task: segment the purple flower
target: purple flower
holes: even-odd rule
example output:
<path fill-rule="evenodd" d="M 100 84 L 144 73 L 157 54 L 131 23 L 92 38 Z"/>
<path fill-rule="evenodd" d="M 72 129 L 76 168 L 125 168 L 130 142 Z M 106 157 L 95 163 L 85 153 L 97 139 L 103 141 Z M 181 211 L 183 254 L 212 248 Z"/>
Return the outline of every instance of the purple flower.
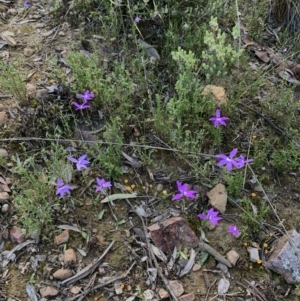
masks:
<path fill-rule="evenodd" d="M 238 236 L 240 235 L 240 231 L 239 230 L 236 226 L 232 225 L 229 225 L 229 229 L 228 232 L 237 237 Z"/>
<path fill-rule="evenodd" d="M 88 101 L 93 99 L 94 98 L 94 94 L 88 90 L 87 90 L 83 93 L 85 94 L 80 94 L 79 92 L 76 96 L 78 97 L 76 98 L 80 98 L 83 99 L 84 104 Z"/>
<path fill-rule="evenodd" d="M 74 158 L 69 156 L 70 157 L 66 157 L 72 162 L 77 164 L 76 165 L 77 170 L 80 170 L 82 168 L 87 169 L 87 164 L 90 164 L 90 161 L 85 159 L 87 156 L 88 155 L 82 155 L 78 160 Z"/>
<path fill-rule="evenodd" d="M 212 208 L 207 212 L 206 216 L 205 214 L 200 214 L 197 216 L 201 219 L 207 220 L 211 223 L 215 225 L 218 225 L 218 221 L 222 219 L 221 217 L 218 217 L 219 212 L 218 211 L 214 211 L 214 209 Z"/>
<path fill-rule="evenodd" d="M 23 4 L 26 8 L 30 8 L 31 6 L 31 5 L 28 1 L 24 1 Z"/>
<path fill-rule="evenodd" d="M 136 16 L 134 20 L 137 24 L 138 23 L 141 21 L 141 18 L 138 16 Z"/>
<path fill-rule="evenodd" d="M 70 192 L 71 186 L 67 184 L 65 185 L 61 179 L 58 179 L 57 182 L 58 188 L 56 190 L 56 195 L 60 195 L 60 197 L 62 197 L 66 194 L 69 194 L 70 196 Z"/>
<path fill-rule="evenodd" d="M 226 126 L 226 122 L 225 121 L 230 119 L 228 117 L 224 116 L 221 117 L 221 113 L 220 109 L 217 109 L 215 115 L 216 113 L 216 117 L 210 117 L 212 118 L 208 119 L 214 123 L 214 127 L 216 127 L 220 125 Z"/>
<path fill-rule="evenodd" d="M 177 181 L 176 181 L 178 189 L 180 193 L 173 196 L 172 200 L 178 200 L 185 196 L 185 197 L 193 199 L 197 197 L 193 194 L 197 193 L 197 192 L 193 190 L 189 190 L 188 188 L 188 184 L 182 184 L 181 182 Z"/>
<path fill-rule="evenodd" d="M 99 179 L 97 176 L 96 180 L 98 185 L 96 188 L 96 192 L 100 191 L 104 188 L 107 188 L 112 186 L 111 182 L 109 181 L 106 182 L 105 179 Z"/>
<path fill-rule="evenodd" d="M 90 107 L 91 106 L 85 104 L 87 103 L 85 102 L 81 104 L 76 103 L 78 102 L 73 102 L 73 104 L 76 108 L 76 110 L 80 110 L 85 109 Z"/>
<path fill-rule="evenodd" d="M 245 157 L 242 155 L 240 155 L 240 157 L 235 159 L 236 163 L 237 163 L 236 167 L 239 168 L 243 168 L 245 165 L 246 164 L 253 162 L 253 159 L 246 159 L 245 161 Z"/>
<path fill-rule="evenodd" d="M 227 171 L 230 172 L 233 166 L 239 168 L 241 167 L 238 167 L 240 163 L 236 161 L 237 160 L 233 158 L 236 154 L 238 150 L 239 149 L 235 148 L 230 153 L 229 157 L 224 154 L 219 154 L 215 156 L 220 159 L 222 160 L 216 165 L 219 166 L 226 165 Z"/>

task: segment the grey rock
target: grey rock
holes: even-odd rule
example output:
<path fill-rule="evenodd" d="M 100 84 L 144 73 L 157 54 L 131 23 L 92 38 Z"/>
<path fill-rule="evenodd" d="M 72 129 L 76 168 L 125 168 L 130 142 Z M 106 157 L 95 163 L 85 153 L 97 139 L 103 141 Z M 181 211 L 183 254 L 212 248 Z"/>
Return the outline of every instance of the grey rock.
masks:
<path fill-rule="evenodd" d="M 272 254 L 266 263 L 266 267 L 275 272 L 283 276 L 287 283 L 294 284 L 300 284 L 300 234 L 294 230 L 290 230 L 288 233 L 291 239 L 291 243 L 286 235 L 285 235 L 279 239 Z"/>

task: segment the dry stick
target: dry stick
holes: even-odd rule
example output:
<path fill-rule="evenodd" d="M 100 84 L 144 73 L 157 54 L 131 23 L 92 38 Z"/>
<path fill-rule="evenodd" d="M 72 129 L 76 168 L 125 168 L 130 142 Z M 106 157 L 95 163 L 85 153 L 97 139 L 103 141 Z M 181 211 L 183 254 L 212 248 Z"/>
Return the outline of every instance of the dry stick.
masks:
<path fill-rule="evenodd" d="M 175 295 L 168 282 L 168 281 L 161 271 L 155 256 L 150 245 L 149 240 L 146 234 L 147 234 L 147 230 L 145 226 L 144 221 L 140 215 L 134 210 L 132 211 L 137 214 L 137 215 L 140 219 L 142 223 L 143 229 L 146 236 L 146 242 L 148 251 L 152 260 L 153 260 L 155 267 L 167 290 L 169 294 L 175 301 L 179 301 L 177 297 Z"/>
<path fill-rule="evenodd" d="M 209 297 L 209 293 L 211 289 L 211 288 L 215 283 L 217 279 L 216 278 L 213 282 L 213 284 L 212 282 L 208 289 L 206 294 L 205 301 L 207 301 L 208 295 Z"/>
<path fill-rule="evenodd" d="M 250 291 L 251 294 L 256 297 L 261 301 L 269 301 L 264 298 L 260 296 L 262 295 L 257 294 L 255 290 L 253 289 L 253 285 L 252 287 L 251 285 L 252 289 L 242 283 L 238 281 L 236 281 L 237 284 L 243 287 L 247 290 Z"/>
<path fill-rule="evenodd" d="M 100 284 L 92 288 L 90 288 L 81 294 L 80 295 L 75 297 L 79 299 L 77 300 L 80 301 L 84 298 L 91 292 L 98 289 L 106 286 L 112 283 L 123 279 L 126 278 L 135 264 L 135 261 L 126 272 L 121 275 L 111 279 L 106 282 L 102 284 Z"/>
<path fill-rule="evenodd" d="M 115 242 L 113 240 L 104 252 L 95 262 L 90 264 L 87 266 L 82 270 L 75 275 L 63 281 L 62 282 L 63 285 L 68 284 L 68 285 L 73 283 L 83 278 L 84 278 L 90 274 L 96 269 L 100 262 L 106 255 L 110 249 L 111 249 Z"/>
<path fill-rule="evenodd" d="M 257 294 L 258 295 L 265 301 L 267 301 L 267 300 L 264 294 L 259 291 L 252 283 L 247 280 L 245 280 L 248 284 L 248 286 L 249 284 L 252 288 Z"/>
<path fill-rule="evenodd" d="M 104 145 L 111 145 L 126 146 L 135 148 L 136 147 L 150 149 L 164 150 L 174 152 L 179 152 L 181 153 L 185 151 L 169 148 L 159 147 L 147 145 L 139 144 L 134 144 L 118 143 L 102 141 L 83 140 L 77 139 L 61 139 L 49 138 L 29 137 L 14 137 L 12 138 L 6 138 L 0 139 L 0 142 L 24 141 L 45 141 L 62 142 L 60 143 L 69 142 L 92 143 L 99 142 L 103 144 Z M 214 158 L 216 156 L 207 154 L 202 153 L 190 152 L 188 154 Z"/>

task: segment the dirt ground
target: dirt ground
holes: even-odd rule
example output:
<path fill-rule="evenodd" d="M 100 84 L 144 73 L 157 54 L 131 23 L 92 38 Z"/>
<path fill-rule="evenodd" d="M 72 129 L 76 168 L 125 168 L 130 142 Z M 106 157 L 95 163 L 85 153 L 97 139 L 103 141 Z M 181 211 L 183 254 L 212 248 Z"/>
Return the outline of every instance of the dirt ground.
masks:
<path fill-rule="evenodd" d="M 194 294 L 196 300 L 233 300 L 237 301 L 252 300 L 268 301 L 275 300 L 299 300 L 295 293 L 295 286 L 286 284 L 282 277 L 271 272 L 264 267 L 264 263 L 254 263 L 249 260 L 248 246 L 257 245 L 261 248 L 267 241 L 269 252 L 281 234 L 282 229 L 274 214 L 270 211 L 262 228 L 255 237 L 239 238 L 228 235 L 228 224 L 237 218 L 241 211 L 230 201 L 224 218 L 225 222 L 215 229 L 204 229 L 207 242 L 216 251 L 224 256 L 229 250 L 234 250 L 241 256 L 235 267 L 229 269 L 229 289 L 227 293 L 218 296 L 218 285 L 227 273 L 216 267 L 218 261 L 210 255 L 201 268 L 193 270 L 193 265 L 185 276 L 179 277 L 178 271 L 180 264 L 178 260 L 171 270 L 166 267 L 172 255 L 167 253 L 167 261 L 157 259 L 157 266 L 151 256 L 146 242 L 132 230 L 137 228 L 144 231 L 140 218 L 134 210 L 143 204 L 151 210 L 149 216 L 143 217 L 147 226 L 153 223 L 153 218 L 157 216 L 173 217 L 182 216 L 198 237 L 202 236 L 199 222 L 191 217 L 199 208 L 190 201 L 183 210 L 180 204 L 171 203 L 164 197 L 163 190 L 174 191 L 174 186 L 166 176 L 178 170 L 178 166 L 168 164 L 172 159 L 169 154 L 157 157 L 157 168 L 150 171 L 145 169 L 139 174 L 133 168 L 116 183 L 119 187 L 134 185 L 133 190 L 138 193 L 144 190 L 143 186 L 147 185 L 146 197 L 129 200 L 116 200 L 112 206 L 94 202 L 91 196 L 79 195 L 82 205 L 71 211 L 66 204 L 65 213 L 55 219 L 56 228 L 50 233 L 48 238 L 28 245 L 16 252 L 16 258 L 3 267 L 4 259 L 0 263 L 0 300 L 83 300 L 134 300 L 160 300 L 143 296 L 146 290 L 157 293 L 159 289 L 168 290 L 163 279 L 179 281 L 184 290 L 184 294 Z M 13 62 L 27 75 L 23 82 L 26 88 L 25 93 L 30 94 L 46 102 L 52 100 L 43 97 L 51 86 L 57 84 L 57 79 L 53 78 L 54 70 L 68 75 L 71 71 L 65 58 L 70 50 L 70 46 L 80 39 L 80 34 L 76 27 L 71 25 L 62 18 L 54 22 L 47 6 L 36 4 L 27 9 L 21 1 L 0 1 L 0 31 L 2 39 L 0 43 L 1 60 L 7 63 Z M 37 112 L 37 105 L 33 100 L 21 103 L 0 87 L 0 113 L 7 113 L 0 116 L 1 138 L 24 137 L 18 141 L 1 141 L 0 147 L 7 150 L 9 157 L 22 151 L 22 142 L 30 153 L 43 146 L 41 141 L 32 141 L 27 137 L 40 137 L 44 130 L 38 119 L 48 112 Z M 287 229 L 291 229 L 299 226 L 300 194 L 299 177 L 295 174 L 288 174 L 277 180 L 267 174 L 271 184 L 264 186 L 272 204 Z M 10 229 L 14 226 L 20 227 L 21 217 L 16 217 L 17 213 L 13 210 L 9 213 L 2 212 L 0 221 L 2 234 L 0 240 L 0 251 L 9 251 L 18 244 L 11 242 Z M 91 268 L 86 276 L 70 284 L 62 284 L 62 280 L 53 278 L 53 272 L 63 267 L 71 270 L 73 276 L 102 256 L 106 251 L 112 241 L 114 245 L 95 268 Z M 0 164 L 0 170 L 2 178 L 11 178 L 13 186 L 18 180 L 18 176 L 10 172 L 10 166 Z M 58 246 L 54 243 L 54 238 L 61 233 L 62 229 L 69 229 L 69 238 L 67 244 Z M 65 265 L 64 260 L 64 248 L 76 250 L 76 261 Z M 199 182 L 200 192 L 199 202 L 207 203 L 207 190 Z M 49 287 L 58 291 L 42 299 L 40 290 Z M 71 100 L 70 91 L 60 91 L 65 97 L 67 104 Z M 255 202 L 265 202 L 261 193 L 256 191 Z M 154 277 L 150 272 L 158 266 L 162 273 Z M 204 254 L 196 245 L 197 261 Z M 99 214 L 104 208 L 106 213 L 99 219 Z M 182 253 L 189 254 L 191 249 L 185 248 Z M 21 54 L 24 60 L 18 65 Z M 12 194 L 8 204 L 13 204 Z M 67 228 L 75 224 L 77 229 Z M 55 120 L 56 114 L 49 111 Z M 110 212 L 115 212 L 117 219 L 113 216 Z M 248 189 L 249 195 L 255 191 Z M 151 276 L 156 279 L 150 282 Z M 187 262 L 182 259 L 184 266 Z"/>

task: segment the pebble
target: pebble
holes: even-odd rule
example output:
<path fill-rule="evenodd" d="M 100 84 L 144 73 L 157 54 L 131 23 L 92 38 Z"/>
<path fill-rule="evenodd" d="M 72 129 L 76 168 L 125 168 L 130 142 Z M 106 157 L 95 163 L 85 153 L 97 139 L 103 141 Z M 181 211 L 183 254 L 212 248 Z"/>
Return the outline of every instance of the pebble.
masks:
<path fill-rule="evenodd" d="M 58 245 L 65 243 L 69 240 L 69 231 L 67 230 L 65 230 L 62 232 L 54 238 L 54 242 L 57 246 Z"/>
<path fill-rule="evenodd" d="M 235 266 L 235 265 L 238 260 L 240 256 L 235 250 L 230 250 L 226 255 L 227 260 L 234 266 Z"/>
<path fill-rule="evenodd" d="M 7 213 L 9 209 L 9 204 L 4 204 L 1 208 L 2 213 Z"/>
<path fill-rule="evenodd" d="M 182 295 L 184 291 L 184 289 L 182 285 L 179 281 L 175 280 L 171 280 L 170 279 L 169 284 L 176 297 L 178 297 Z"/>
<path fill-rule="evenodd" d="M 67 269 L 58 269 L 53 275 L 53 277 L 59 280 L 64 280 L 69 278 L 74 275 L 73 274 L 71 270 Z"/>
<path fill-rule="evenodd" d="M 0 112 L 0 126 L 2 126 L 6 124 L 8 118 L 6 112 Z"/>
<path fill-rule="evenodd" d="M 42 297 L 53 297 L 57 295 L 58 294 L 58 290 L 55 287 L 49 286 L 45 287 L 43 287 L 40 289 L 40 293 Z"/>
<path fill-rule="evenodd" d="M 64 258 L 64 264 L 67 265 L 71 263 L 76 263 L 76 255 L 73 249 L 68 249 L 65 251 Z"/>
<path fill-rule="evenodd" d="M 30 56 L 35 52 L 34 49 L 28 48 L 24 48 L 23 52 L 24 56 L 29 57 Z"/>

